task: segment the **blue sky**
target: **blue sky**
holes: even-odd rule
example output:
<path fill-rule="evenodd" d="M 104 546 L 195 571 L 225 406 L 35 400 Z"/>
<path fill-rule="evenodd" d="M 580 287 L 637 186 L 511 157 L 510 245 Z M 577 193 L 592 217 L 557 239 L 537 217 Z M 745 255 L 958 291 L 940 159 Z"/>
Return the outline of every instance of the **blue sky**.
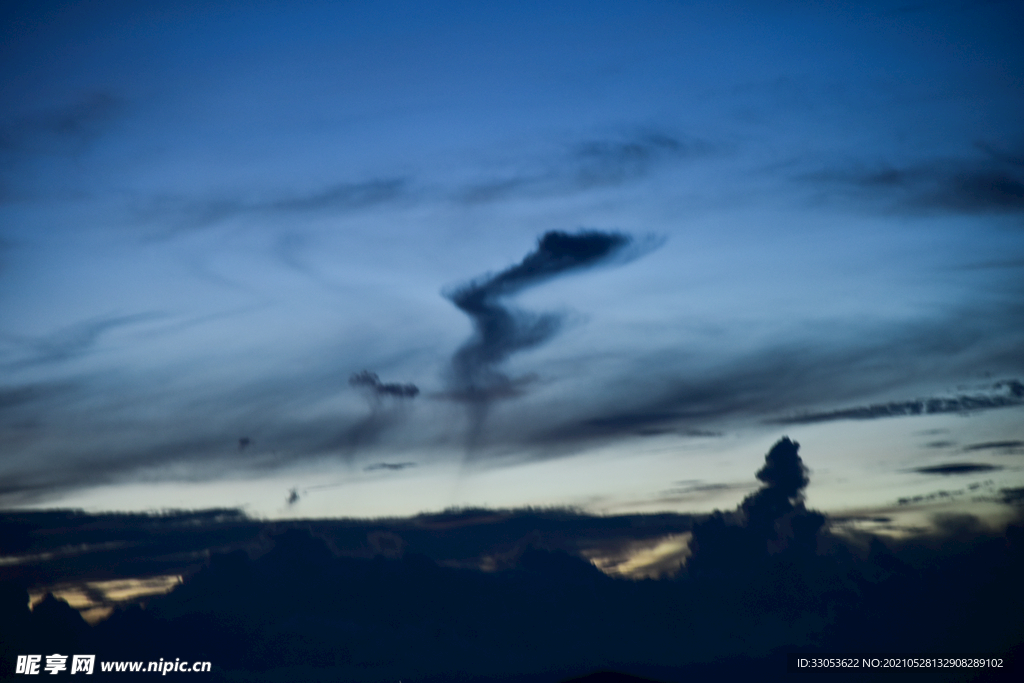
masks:
<path fill-rule="evenodd" d="M 0 86 L 0 504 L 127 509 L 237 505 L 267 516 L 406 514 L 453 505 L 577 505 L 593 511 L 729 508 L 756 484 L 752 476 L 768 447 L 784 433 L 799 441 L 812 474 L 808 502 L 828 511 L 892 507 L 905 498 L 961 490 L 956 505 L 988 510 L 997 489 L 1022 485 L 1024 344 L 1024 52 L 1020 48 L 1018 3 L 695 3 L 649 2 L 439 3 L 24 3 L 3 10 Z M 500 297 L 496 305 L 549 331 L 490 364 L 473 394 L 455 370 L 459 349 L 473 344 L 473 319 L 453 304 L 453 295 L 523 263 L 550 231 L 628 236 L 624 250 Z M 377 374 L 378 384 L 349 382 L 363 370 Z M 414 384 L 415 397 L 386 390 Z"/>

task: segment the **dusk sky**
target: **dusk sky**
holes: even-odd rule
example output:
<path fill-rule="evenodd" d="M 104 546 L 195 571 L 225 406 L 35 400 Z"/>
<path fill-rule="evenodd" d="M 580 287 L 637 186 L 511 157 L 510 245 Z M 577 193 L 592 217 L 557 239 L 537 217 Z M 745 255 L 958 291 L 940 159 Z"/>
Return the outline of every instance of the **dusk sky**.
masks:
<path fill-rule="evenodd" d="M 51 2 L 5 3 L 0 26 L 0 506 L 140 510 L 237 506 L 263 517 L 404 515 L 456 506 L 576 506 L 595 513 L 731 508 L 752 491 L 766 450 L 784 434 L 797 441 L 811 474 L 807 505 L 831 513 L 888 509 L 928 515 L 955 508 L 998 517 L 997 491 L 1024 483 L 1024 13 L 1017 2 L 640 2 Z"/>

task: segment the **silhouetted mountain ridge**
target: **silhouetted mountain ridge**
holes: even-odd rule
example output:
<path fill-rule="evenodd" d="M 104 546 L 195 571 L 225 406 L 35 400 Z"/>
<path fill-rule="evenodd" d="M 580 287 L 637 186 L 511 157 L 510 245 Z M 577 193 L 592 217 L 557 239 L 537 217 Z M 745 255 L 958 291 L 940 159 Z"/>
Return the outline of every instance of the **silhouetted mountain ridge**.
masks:
<path fill-rule="evenodd" d="M 1024 527 L 1012 525 L 999 535 L 963 520 L 948 519 L 942 536 L 895 543 L 867 535 L 839 536 L 829 531 L 824 515 L 805 508 L 801 496 L 808 479 L 795 442 L 785 438 L 773 447 L 757 477 L 765 484 L 730 512 L 719 512 L 693 523 L 692 558 L 675 579 L 633 581 L 609 578 L 589 562 L 565 550 L 523 542 L 509 550 L 498 572 L 442 565 L 420 552 L 354 558 L 339 551 L 336 537 L 314 527 L 285 526 L 255 549 L 217 553 L 171 593 L 150 599 L 145 608 L 122 609 L 94 627 L 86 627 L 74 611 L 51 597 L 29 613 L 25 590 L 8 582 L 2 590 L 4 666 L 21 652 L 94 652 L 102 659 L 158 660 L 161 656 L 213 662 L 212 680 L 436 681 L 453 680 L 556 682 L 601 671 L 662 681 L 684 681 L 754 675 L 767 680 L 787 679 L 785 653 L 892 652 L 907 654 L 1000 654 L 1014 667 L 1024 638 L 1024 586 Z M 990 680 L 1000 671 L 929 670 L 929 680 Z M 451 515 L 446 522 L 468 523 L 469 516 Z M 497 527 L 488 523 L 470 525 L 474 530 Z"/>

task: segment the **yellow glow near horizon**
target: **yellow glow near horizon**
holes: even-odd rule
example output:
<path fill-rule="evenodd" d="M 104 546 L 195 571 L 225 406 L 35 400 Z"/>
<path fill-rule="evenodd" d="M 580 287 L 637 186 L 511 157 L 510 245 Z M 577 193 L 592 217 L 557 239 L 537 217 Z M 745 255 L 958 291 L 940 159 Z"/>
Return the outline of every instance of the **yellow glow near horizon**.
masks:
<path fill-rule="evenodd" d="M 166 594 L 182 583 L 182 576 L 175 574 L 140 578 L 134 578 L 52 585 L 29 590 L 29 606 L 31 610 L 42 601 L 47 593 L 52 593 L 54 597 L 65 601 L 73 608 L 79 611 L 88 623 L 94 624 L 108 617 L 116 606 L 150 596 Z M 102 603 L 92 597 L 97 591 L 103 595 L 105 599 Z"/>

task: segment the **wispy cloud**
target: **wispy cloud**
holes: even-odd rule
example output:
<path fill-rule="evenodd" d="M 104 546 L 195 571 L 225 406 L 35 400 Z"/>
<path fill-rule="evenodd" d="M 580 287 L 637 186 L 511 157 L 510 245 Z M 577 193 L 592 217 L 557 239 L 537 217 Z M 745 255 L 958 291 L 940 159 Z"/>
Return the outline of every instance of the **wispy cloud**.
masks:
<path fill-rule="evenodd" d="M 62 362 L 84 355 L 94 348 L 102 336 L 112 330 L 161 318 L 162 314 L 151 312 L 123 315 L 112 315 L 97 317 L 67 326 L 45 335 L 32 338 L 9 338 L 21 351 L 21 357 L 8 362 L 7 365 L 23 366 Z"/>
<path fill-rule="evenodd" d="M 1003 469 L 1003 467 L 995 465 L 972 463 L 948 463 L 940 465 L 916 468 L 911 471 L 922 474 L 949 475 L 975 474 L 995 471 Z"/>
<path fill-rule="evenodd" d="M 546 160 L 523 161 L 519 170 L 495 175 L 491 179 L 465 187 L 454 195 L 458 200 L 467 203 L 479 203 L 505 200 L 520 197 L 532 197 L 610 187 L 641 179 L 668 165 L 704 156 L 712 151 L 712 146 L 703 140 L 685 139 L 662 132 L 647 132 L 629 136 L 588 140 L 566 146 L 561 153 Z"/>
<path fill-rule="evenodd" d="M 988 146 L 981 146 L 986 153 L 983 158 L 955 160 L 937 160 L 906 165 L 879 164 L 855 169 L 821 171 L 804 176 L 803 180 L 813 182 L 827 195 L 878 202 L 881 207 L 890 207 L 908 211 L 971 214 L 1019 213 L 1024 211 L 1024 171 L 1016 154 L 999 152 Z"/>
<path fill-rule="evenodd" d="M 1009 440 L 1005 441 L 999 441 L 985 442 L 973 444 L 964 447 L 964 451 L 995 450 L 1005 450 L 1009 451 L 1024 448 L 1024 441 L 1018 440 Z"/>
<path fill-rule="evenodd" d="M 893 402 L 799 415 L 771 420 L 773 424 L 806 424 L 842 420 L 869 420 L 882 418 L 971 412 L 1024 405 L 1024 385 L 1018 379 L 999 382 L 993 385 L 989 393 L 948 397 L 938 397 L 898 402 Z"/>
<path fill-rule="evenodd" d="M 407 178 L 392 177 L 328 185 L 309 192 L 288 192 L 280 191 L 237 193 L 225 193 L 218 196 L 204 197 L 167 196 L 150 198 L 136 203 L 134 211 L 136 221 L 157 226 L 156 237 L 168 237 L 183 231 L 198 230 L 241 217 L 250 216 L 283 216 L 297 214 L 332 213 L 357 211 L 408 199 L 411 184 Z"/>

